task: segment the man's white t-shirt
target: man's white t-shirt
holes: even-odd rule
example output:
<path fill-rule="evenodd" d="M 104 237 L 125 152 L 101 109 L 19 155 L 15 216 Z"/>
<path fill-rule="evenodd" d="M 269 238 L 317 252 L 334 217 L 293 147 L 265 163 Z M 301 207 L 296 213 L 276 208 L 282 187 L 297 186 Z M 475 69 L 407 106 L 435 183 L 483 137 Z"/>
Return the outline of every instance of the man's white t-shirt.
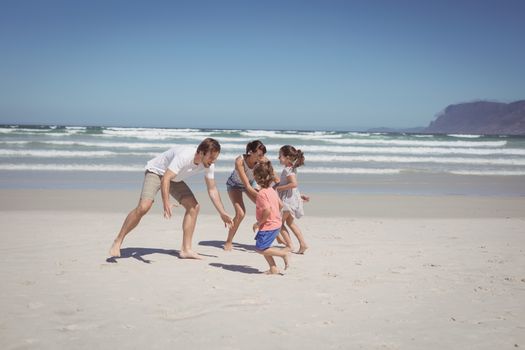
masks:
<path fill-rule="evenodd" d="M 176 177 L 171 180 L 175 182 L 179 182 L 199 173 L 204 172 L 207 179 L 214 179 L 214 163 L 209 168 L 205 168 L 202 163 L 198 165 L 194 164 L 194 157 L 196 152 L 196 148 L 189 146 L 175 146 L 147 162 L 145 169 L 156 174 L 163 176 L 166 170 L 169 169 L 176 174 Z"/>

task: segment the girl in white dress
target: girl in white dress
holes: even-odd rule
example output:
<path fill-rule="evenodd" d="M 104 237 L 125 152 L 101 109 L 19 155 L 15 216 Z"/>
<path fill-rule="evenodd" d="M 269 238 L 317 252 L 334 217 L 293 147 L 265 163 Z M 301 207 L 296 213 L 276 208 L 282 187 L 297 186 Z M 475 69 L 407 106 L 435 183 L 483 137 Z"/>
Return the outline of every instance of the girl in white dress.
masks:
<path fill-rule="evenodd" d="M 303 206 L 303 199 L 308 201 L 308 196 L 302 196 L 298 188 L 297 175 L 297 168 L 304 165 L 304 156 L 303 152 L 290 145 L 286 145 L 280 148 L 279 155 L 279 161 L 284 167 L 278 185 L 275 187 L 283 204 L 283 211 L 281 232 L 286 245 L 292 248 L 291 240 L 289 236 L 287 227 L 292 231 L 299 241 L 299 250 L 295 253 L 303 254 L 308 247 L 301 231 L 293 219 L 298 219 L 304 215 Z"/>

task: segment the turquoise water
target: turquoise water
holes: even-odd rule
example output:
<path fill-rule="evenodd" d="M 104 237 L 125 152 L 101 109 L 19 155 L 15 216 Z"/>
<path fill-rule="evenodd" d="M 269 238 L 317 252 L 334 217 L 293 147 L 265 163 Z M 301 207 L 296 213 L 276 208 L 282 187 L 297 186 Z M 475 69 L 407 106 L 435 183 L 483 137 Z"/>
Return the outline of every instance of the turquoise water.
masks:
<path fill-rule="evenodd" d="M 232 130 L 208 129 L 128 128 L 106 127 L 34 126 L 8 126 L 0 126 L 0 188 L 108 188 L 135 188 L 141 185 L 143 167 L 150 158 L 176 144 L 198 144 L 204 137 L 214 137 L 221 143 L 222 151 L 216 165 L 218 184 L 232 171 L 234 158 L 244 152 L 246 142 L 257 139 L 266 144 L 269 157 L 278 170 L 277 152 L 282 145 L 290 144 L 303 150 L 306 159 L 305 166 L 299 169 L 299 176 L 304 185 L 316 191 L 335 191 L 344 190 L 370 192 L 409 192 L 418 186 L 429 187 L 422 192 L 433 192 L 432 183 L 443 189 L 436 190 L 458 194 L 471 181 L 475 185 L 499 182 L 502 193 L 519 191 L 521 183 L 525 189 L 525 137 L 503 136 L 403 134 L 318 131 Z M 498 194 L 499 188 L 490 189 L 490 194 Z M 484 191 L 478 188 L 473 191 Z"/>

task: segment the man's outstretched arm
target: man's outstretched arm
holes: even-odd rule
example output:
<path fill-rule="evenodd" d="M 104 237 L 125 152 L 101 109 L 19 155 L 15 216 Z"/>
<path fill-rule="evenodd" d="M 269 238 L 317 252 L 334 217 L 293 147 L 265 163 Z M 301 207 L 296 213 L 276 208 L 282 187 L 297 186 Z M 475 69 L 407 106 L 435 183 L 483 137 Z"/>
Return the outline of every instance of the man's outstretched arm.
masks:
<path fill-rule="evenodd" d="M 230 228 L 233 224 L 233 220 L 225 210 L 218 190 L 214 179 L 205 178 L 208 194 L 213 204 L 220 215 L 226 227 Z"/>

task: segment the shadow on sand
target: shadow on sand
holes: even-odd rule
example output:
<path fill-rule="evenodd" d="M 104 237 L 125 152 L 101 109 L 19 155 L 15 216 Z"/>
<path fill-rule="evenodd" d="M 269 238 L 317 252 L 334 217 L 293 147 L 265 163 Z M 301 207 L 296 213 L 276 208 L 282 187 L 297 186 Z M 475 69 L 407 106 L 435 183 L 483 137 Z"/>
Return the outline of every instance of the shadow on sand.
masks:
<path fill-rule="evenodd" d="M 264 273 L 257 269 L 244 265 L 231 265 L 219 263 L 211 263 L 208 265 L 215 267 L 234 272 L 238 272 L 248 274 L 259 274 Z"/>
<path fill-rule="evenodd" d="M 121 257 L 111 257 L 106 259 L 106 262 L 111 263 L 117 263 L 117 260 L 124 259 L 133 258 L 144 263 L 151 263 L 151 260 L 145 259 L 144 256 L 155 254 L 163 254 L 172 256 L 180 258 L 180 252 L 176 250 L 171 249 L 171 250 L 155 248 L 144 248 L 131 247 L 127 248 L 121 248 Z"/>
<path fill-rule="evenodd" d="M 233 250 L 244 251 L 255 252 L 255 245 L 250 245 L 237 243 L 233 242 Z M 212 240 L 208 241 L 200 241 L 198 244 L 202 246 L 208 246 L 223 249 L 224 241 Z"/>
<path fill-rule="evenodd" d="M 155 254 L 163 254 L 172 256 L 180 259 L 180 251 L 172 249 L 148 248 L 127 247 L 129 248 L 121 248 L 121 257 L 111 257 L 106 259 L 106 262 L 111 263 L 117 263 L 119 259 L 125 259 L 132 258 L 145 263 L 149 264 L 153 261 L 144 258 L 144 256 Z M 208 257 L 218 257 L 213 255 L 200 254 L 201 256 Z"/>

